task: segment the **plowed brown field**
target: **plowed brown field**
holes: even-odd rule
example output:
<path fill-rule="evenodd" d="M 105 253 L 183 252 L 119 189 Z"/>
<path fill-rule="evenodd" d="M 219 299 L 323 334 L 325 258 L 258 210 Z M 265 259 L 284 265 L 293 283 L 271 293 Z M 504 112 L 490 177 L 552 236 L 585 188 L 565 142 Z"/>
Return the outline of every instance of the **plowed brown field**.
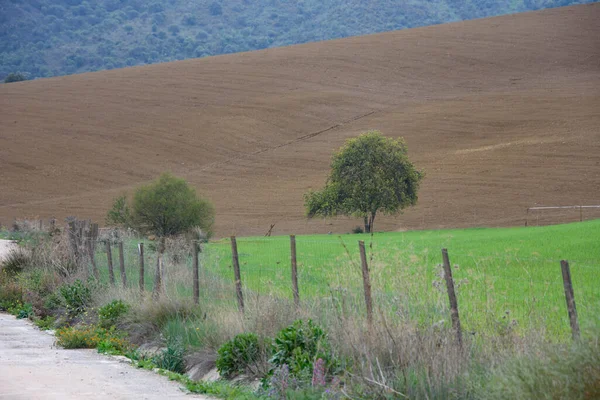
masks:
<path fill-rule="evenodd" d="M 417 206 L 398 217 L 377 219 L 376 230 L 518 225 L 523 223 L 526 206 L 600 203 L 600 3 L 590 4 L 269 50 L 25 82 L 0 85 L 0 222 L 8 223 L 13 217 L 63 217 L 74 215 L 102 221 L 112 199 L 167 170 L 186 178 L 217 206 L 217 234 L 264 234 L 276 222 L 274 233 L 346 232 L 361 221 L 348 219 L 306 221 L 303 214 L 303 193 L 324 183 L 331 153 L 347 139 L 369 129 L 378 129 L 390 136 L 403 136 L 408 143 L 410 158 L 427 173 Z"/>

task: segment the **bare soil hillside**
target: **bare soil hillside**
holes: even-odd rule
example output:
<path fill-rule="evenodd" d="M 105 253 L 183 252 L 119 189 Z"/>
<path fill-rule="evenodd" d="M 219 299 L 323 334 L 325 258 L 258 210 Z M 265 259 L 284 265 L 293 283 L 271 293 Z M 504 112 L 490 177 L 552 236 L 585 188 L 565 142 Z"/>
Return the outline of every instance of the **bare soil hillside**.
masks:
<path fill-rule="evenodd" d="M 376 223 L 376 230 L 518 225 L 524 222 L 525 207 L 536 205 L 600 204 L 600 3 L 584 5 L 254 52 L 9 84 L 0 86 L 0 223 L 16 217 L 80 216 L 102 221 L 112 199 L 167 170 L 186 178 L 217 205 L 217 234 L 263 234 L 276 222 L 274 233 L 346 232 L 360 221 L 348 219 L 305 221 L 302 193 L 325 183 L 331 153 L 347 139 L 369 129 L 378 129 L 390 136 L 403 136 L 408 143 L 410 158 L 427 173 L 417 206 L 394 218 L 380 218 Z"/>

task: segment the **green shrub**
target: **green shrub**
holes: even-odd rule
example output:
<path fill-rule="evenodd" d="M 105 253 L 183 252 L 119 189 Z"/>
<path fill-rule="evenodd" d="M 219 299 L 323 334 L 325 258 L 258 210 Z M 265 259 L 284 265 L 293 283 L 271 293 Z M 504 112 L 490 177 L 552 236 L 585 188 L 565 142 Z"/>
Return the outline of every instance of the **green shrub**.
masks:
<path fill-rule="evenodd" d="M 135 365 L 139 368 L 141 368 L 152 371 L 153 370 L 156 368 L 158 368 L 151 359 L 139 359 L 138 361 L 137 359 Z"/>
<path fill-rule="evenodd" d="M 120 318 L 129 310 L 129 306 L 121 300 L 115 300 L 105 305 L 98 310 L 99 325 L 104 328 L 109 328 L 116 325 Z"/>
<path fill-rule="evenodd" d="M 184 355 L 185 351 L 182 344 L 177 340 L 169 340 L 167 344 L 167 348 L 162 352 L 154 357 L 153 356 L 152 362 L 159 368 L 182 374 L 185 373 L 185 364 Z"/>
<path fill-rule="evenodd" d="M 23 81 L 27 80 L 27 78 L 24 73 L 18 72 L 12 72 L 7 75 L 4 80 L 4 83 L 10 83 Z"/>
<path fill-rule="evenodd" d="M 32 307 L 30 303 L 24 303 L 18 299 L 13 301 L 5 301 L 0 304 L 0 310 L 6 311 L 19 319 L 28 318 L 34 316 Z"/>
<path fill-rule="evenodd" d="M 23 295 L 22 288 L 14 282 L 4 282 L 0 288 L 0 311 L 8 311 L 8 309 L 14 307 L 16 303 L 23 303 Z"/>
<path fill-rule="evenodd" d="M 18 275 L 15 282 L 23 289 L 23 302 L 31 303 L 34 312 L 38 317 L 43 317 L 51 314 L 51 310 L 45 306 L 47 299 L 53 292 L 57 284 L 57 279 L 56 275 L 46 270 L 36 269 L 28 269 L 28 270 Z"/>
<path fill-rule="evenodd" d="M 121 353 L 126 351 L 130 347 L 128 342 L 116 330 L 112 329 L 107 330 L 93 325 L 78 327 L 69 327 L 58 329 L 56 332 L 57 344 L 67 349 L 86 348 L 97 348 L 101 351 L 105 351 L 113 353 Z"/>
<path fill-rule="evenodd" d="M 352 233 L 355 234 L 360 234 L 364 233 L 364 231 L 362 227 L 360 226 L 356 226 L 356 227 L 352 229 Z"/>
<path fill-rule="evenodd" d="M 109 330 L 107 334 L 100 341 L 96 346 L 99 353 L 118 355 L 123 354 L 130 349 L 130 344 L 123 338 L 115 334 L 113 330 Z"/>
<path fill-rule="evenodd" d="M 114 200 L 111 208 L 107 214 L 106 221 L 108 225 L 122 226 L 126 228 L 132 227 L 132 219 L 131 212 L 129 206 L 127 202 L 126 196 L 123 195 L 118 197 Z"/>
<path fill-rule="evenodd" d="M 194 227 L 198 226 L 208 233 L 212 232 L 215 212 L 212 204 L 207 200 L 201 198 L 197 195 L 196 190 L 183 179 L 174 176 L 168 173 L 164 173 L 156 180 L 147 185 L 139 187 L 135 192 L 130 205 L 125 196 L 117 197 L 107 215 L 107 221 L 112 224 L 135 228 L 141 232 L 154 234 L 160 238 L 172 236 L 187 232 Z"/>
<path fill-rule="evenodd" d="M 65 306 L 65 302 L 63 297 L 62 296 L 59 292 L 52 292 L 44 298 L 44 303 L 43 305 L 46 310 L 53 311 L 59 310 L 59 309 L 64 307 Z"/>
<path fill-rule="evenodd" d="M 44 297 L 52 293 L 55 287 L 55 280 L 52 274 L 39 269 L 29 270 L 25 273 L 19 275 L 17 279 L 18 284 L 26 291 L 30 292 L 34 292 L 40 296 Z"/>
<path fill-rule="evenodd" d="M 22 306 L 22 302 L 20 300 L 12 301 L 6 300 L 1 303 L 1 307 L 2 311 L 5 311 L 9 313 L 9 314 L 16 315 L 19 309 L 20 310 Z"/>
<path fill-rule="evenodd" d="M 17 317 L 17 319 L 21 319 L 33 317 L 34 315 L 33 309 L 31 303 L 24 303 L 19 299 L 15 299 L 11 300 L 5 300 L 0 303 L 0 310 L 5 311 Z"/>
<path fill-rule="evenodd" d="M 33 321 L 36 326 L 41 330 L 49 330 L 54 328 L 54 325 L 57 319 L 53 316 L 47 316 L 43 318 L 38 318 Z"/>
<path fill-rule="evenodd" d="M 13 313 L 17 318 L 18 319 L 25 319 L 32 318 L 34 315 L 33 308 L 31 303 L 26 303 L 19 307 L 20 308 L 14 310 Z"/>
<path fill-rule="evenodd" d="M 78 328 L 71 327 L 61 328 L 56 331 L 57 344 L 66 349 L 89 348 L 94 348 L 99 344 L 100 339 L 94 326 L 87 326 Z"/>
<path fill-rule="evenodd" d="M 320 358 L 325 362 L 325 373 L 332 372 L 337 368 L 337 364 L 332 356 L 326 333 L 321 327 L 310 320 L 306 323 L 301 320 L 297 320 L 293 324 L 279 332 L 275 338 L 273 345 L 273 350 L 274 354 L 270 361 L 273 366 L 278 367 L 285 365 L 289 366 L 289 371 L 291 375 L 302 379 L 310 379 L 315 361 Z"/>
<path fill-rule="evenodd" d="M 232 339 L 221 346 L 218 351 L 218 357 L 216 361 L 216 365 L 217 369 L 221 375 L 226 378 L 232 378 L 238 374 L 246 372 L 249 366 L 259 360 L 261 348 L 258 336 L 252 333 L 246 333 L 237 335 Z"/>
<path fill-rule="evenodd" d="M 60 288 L 60 292 L 66 304 L 69 314 L 76 315 L 84 311 L 87 306 L 91 301 L 91 290 L 84 283 L 77 279 L 73 284 L 65 285 Z"/>

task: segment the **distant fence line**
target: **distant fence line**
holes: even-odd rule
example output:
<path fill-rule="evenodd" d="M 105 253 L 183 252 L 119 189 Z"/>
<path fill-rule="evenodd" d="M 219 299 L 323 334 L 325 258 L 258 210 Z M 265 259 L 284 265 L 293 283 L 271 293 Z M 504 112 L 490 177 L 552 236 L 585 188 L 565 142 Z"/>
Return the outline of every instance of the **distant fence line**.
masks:
<path fill-rule="evenodd" d="M 579 221 L 582 222 L 583 220 L 583 211 L 587 209 L 596 209 L 600 210 L 600 205 L 571 205 L 567 206 L 542 206 L 530 207 L 526 209 L 526 217 L 525 226 L 529 226 L 530 212 L 535 211 L 541 211 L 562 210 L 579 210 Z"/>

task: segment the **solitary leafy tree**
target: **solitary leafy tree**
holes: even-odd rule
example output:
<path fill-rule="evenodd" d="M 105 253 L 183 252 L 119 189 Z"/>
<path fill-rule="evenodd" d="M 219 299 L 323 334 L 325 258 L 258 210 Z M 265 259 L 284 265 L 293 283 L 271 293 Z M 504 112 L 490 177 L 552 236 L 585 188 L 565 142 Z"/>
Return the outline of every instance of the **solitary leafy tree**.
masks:
<path fill-rule="evenodd" d="M 424 174 L 416 169 L 407 157 L 407 148 L 402 138 L 396 139 L 385 137 L 378 131 L 369 131 L 356 138 L 348 140 L 345 145 L 332 156 L 331 171 L 324 188 L 319 191 L 310 191 L 304 195 L 307 217 L 330 217 L 338 215 L 346 215 L 364 218 L 365 232 L 372 232 L 377 212 L 392 215 L 397 214 L 405 208 L 416 204 L 418 198 L 417 194 L 420 182 Z"/>
<path fill-rule="evenodd" d="M 170 236 L 174 236 L 187 232 L 196 227 L 200 227 L 206 234 L 210 234 L 214 220 L 214 208 L 210 202 L 198 197 L 195 190 L 182 179 L 165 172 L 156 180 L 146 185 L 140 187 L 136 190 L 130 203 L 127 200 L 125 196 L 118 197 L 114 202 L 112 207 L 107 216 L 107 223 L 134 228 L 142 232 L 153 234 L 158 238 L 158 255 L 155 279 L 155 286 L 157 294 L 161 290 L 162 264 L 162 256 L 165 250 L 165 239 Z"/>

